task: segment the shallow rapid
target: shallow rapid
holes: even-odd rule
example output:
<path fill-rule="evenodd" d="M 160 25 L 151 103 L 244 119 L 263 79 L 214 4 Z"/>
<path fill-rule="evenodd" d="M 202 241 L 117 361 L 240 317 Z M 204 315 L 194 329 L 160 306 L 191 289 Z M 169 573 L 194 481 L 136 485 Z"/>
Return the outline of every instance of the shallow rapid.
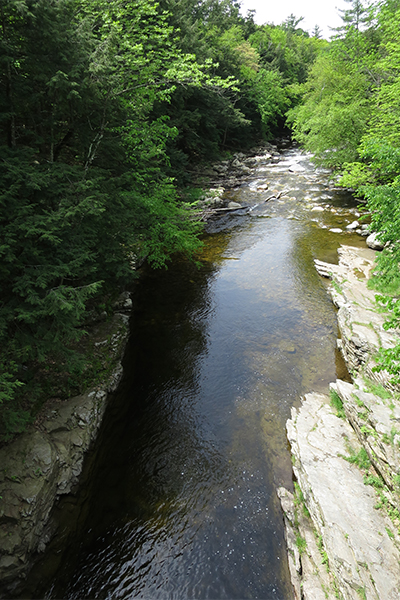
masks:
<path fill-rule="evenodd" d="M 335 189 L 329 182 L 329 173 L 316 169 L 298 149 L 285 149 L 278 163 L 260 156 L 248 181 L 230 195 L 230 199 L 250 207 L 249 211 L 234 213 L 214 220 L 206 237 L 200 268 L 178 259 L 164 272 L 145 272 L 135 288 L 130 346 L 125 361 L 126 382 L 108 411 L 101 436 L 89 460 L 87 480 L 78 499 L 64 501 L 58 540 L 36 572 L 36 594 L 50 598 L 80 599 L 85 598 L 237 599 L 252 598 L 288 600 L 292 597 L 285 552 L 282 517 L 275 489 L 280 486 L 292 487 L 291 462 L 284 428 L 292 406 L 299 404 L 302 393 L 325 390 L 337 376 L 346 377 L 344 365 L 336 349 L 337 328 L 334 308 L 326 293 L 326 284 L 314 270 L 313 259 L 335 262 L 338 244 L 365 245 L 364 238 L 344 228 L 358 217 L 356 201 L 346 192 Z"/>

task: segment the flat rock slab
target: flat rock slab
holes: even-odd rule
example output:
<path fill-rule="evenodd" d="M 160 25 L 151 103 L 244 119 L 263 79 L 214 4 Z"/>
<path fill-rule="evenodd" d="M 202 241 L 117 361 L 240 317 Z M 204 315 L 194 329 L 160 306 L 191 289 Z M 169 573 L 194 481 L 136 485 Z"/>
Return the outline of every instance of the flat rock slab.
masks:
<path fill-rule="evenodd" d="M 388 516 L 375 508 L 377 497 L 373 488 L 364 484 L 363 476 L 359 468 L 342 458 L 349 455 L 350 447 L 355 454 L 362 446 L 348 421 L 336 417 L 329 405 L 329 397 L 322 394 L 307 394 L 300 409 L 292 409 L 292 417 L 287 424 L 287 431 L 295 463 L 293 469 L 300 486 L 318 536 L 329 558 L 329 567 L 334 578 L 339 592 L 346 599 L 358 600 L 362 598 L 378 600 L 398 600 L 400 596 L 400 569 L 399 536 Z M 317 592 L 313 593 L 312 588 L 304 598 L 318 598 Z"/>

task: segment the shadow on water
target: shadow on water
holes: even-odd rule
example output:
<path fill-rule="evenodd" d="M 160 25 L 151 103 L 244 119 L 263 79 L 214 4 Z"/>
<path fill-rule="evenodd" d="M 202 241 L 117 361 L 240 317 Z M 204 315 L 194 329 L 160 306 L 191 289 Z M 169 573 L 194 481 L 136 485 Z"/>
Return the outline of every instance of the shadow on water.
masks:
<path fill-rule="evenodd" d="M 78 497 L 64 499 L 58 512 L 59 534 L 28 584 L 30 597 L 65 598 L 209 598 L 254 598 L 287 600 L 292 597 L 283 539 L 283 522 L 275 491 L 277 485 L 291 486 L 291 465 L 284 424 L 301 395 L 312 390 L 326 391 L 329 381 L 347 374 L 336 348 L 337 327 L 334 308 L 327 295 L 325 283 L 317 276 L 311 259 L 330 260 L 342 238 L 328 229 L 350 221 L 355 202 L 334 192 L 299 153 L 288 151 L 284 160 L 296 161 L 302 175 L 260 165 L 253 181 L 236 192 L 235 199 L 257 205 L 257 210 L 235 219 L 225 231 L 207 237 L 200 270 L 179 259 L 164 272 L 146 271 L 135 289 L 130 345 L 125 360 L 125 382 L 108 409 L 102 432 L 86 464 L 87 477 Z M 291 188 L 282 200 L 261 203 L 255 181 L 268 178 L 277 189 Z M 349 233 L 346 243 L 364 244 L 360 237 Z"/>

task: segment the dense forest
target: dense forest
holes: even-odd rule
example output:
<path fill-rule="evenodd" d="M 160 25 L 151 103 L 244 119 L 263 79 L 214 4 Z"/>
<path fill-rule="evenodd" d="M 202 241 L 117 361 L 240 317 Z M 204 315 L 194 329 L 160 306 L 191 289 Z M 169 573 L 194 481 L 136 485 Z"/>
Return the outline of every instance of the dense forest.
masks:
<path fill-rule="evenodd" d="M 0 9 L 0 104 L 0 181 L 0 275 L 1 279 L 0 330 L 0 438 L 5 442 L 34 418 L 42 402 L 53 393 L 54 375 L 67 374 L 68 385 L 56 391 L 61 398 L 78 391 L 86 360 L 77 350 L 91 314 L 110 312 L 116 296 L 136 278 L 135 264 L 145 258 L 154 267 L 164 267 L 175 252 L 194 257 L 201 244 L 201 223 L 197 220 L 193 168 L 276 136 L 289 125 L 296 140 L 315 155 L 315 159 L 341 173 L 341 185 L 352 188 L 367 201 L 375 230 L 390 244 L 379 260 L 380 284 L 385 294 L 397 292 L 400 251 L 396 242 L 400 221 L 398 205 L 400 180 L 400 1 L 388 0 L 367 8 L 356 0 L 349 0 L 349 9 L 343 13 L 343 25 L 329 42 L 321 39 L 318 26 L 311 34 L 301 28 L 301 19 L 291 15 L 280 25 L 255 25 L 253 12 L 242 17 L 239 1 L 230 0 L 3 0 Z M 400 303 L 387 294 L 381 298 L 394 312 L 389 326 L 396 326 L 400 318 Z M 384 355 L 381 360 L 395 370 L 394 356 Z"/>

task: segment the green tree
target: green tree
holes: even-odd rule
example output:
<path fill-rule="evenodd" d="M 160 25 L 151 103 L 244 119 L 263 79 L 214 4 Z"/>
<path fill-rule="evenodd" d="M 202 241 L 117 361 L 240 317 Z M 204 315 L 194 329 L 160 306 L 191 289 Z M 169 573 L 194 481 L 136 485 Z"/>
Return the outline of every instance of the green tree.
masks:
<path fill-rule="evenodd" d="M 315 155 L 316 160 L 330 167 L 340 167 L 344 162 L 356 159 L 358 155 L 358 147 L 366 125 L 370 110 L 368 97 L 369 83 L 364 74 L 360 72 L 354 64 L 348 64 L 329 53 L 319 57 L 311 71 L 309 80 L 304 85 L 302 90 L 304 94 L 302 103 L 288 113 L 288 122 L 292 125 L 295 138 Z"/>
<path fill-rule="evenodd" d="M 177 46 L 164 14 L 160 14 L 156 3 L 146 0 L 130 3 L 95 0 L 25 0 L 8 0 L 2 3 L 2 39 L 0 47 L 0 102 L 4 111 L 0 126 L 0 161 L 0 226 L 2 233 L 0 248 L 0 272 L 2 283 L 0 314 L 1 365 L 5 368 L 0 381 L 0 432 L 18 430 L 29 413 L 19 406 L 15 396 L 20 387 L 49 357 L 64 362 L 67 371 L 76 359 L 69 346 L 84 333 L 82 328 L 88 303 L 92 305 L 129 283 L 135 275 L 131 264 L 144 255 L 155 266 L 164 266 L 171 253 L 178 251 L 190 254 L 199 247 L 199 225 L 188 218 L 186 209 L 179 204 L 173 181 L 166 173 L 168 141 L 178 134 L 166 117 L 150 118 L 156 102 L 168 102 L 178 86 L 224 90 L 231 88 L 232 82 L 208 74 L 212 66 L 210 60 L 200 67 L 193 55 L 184 54 Z"/>

